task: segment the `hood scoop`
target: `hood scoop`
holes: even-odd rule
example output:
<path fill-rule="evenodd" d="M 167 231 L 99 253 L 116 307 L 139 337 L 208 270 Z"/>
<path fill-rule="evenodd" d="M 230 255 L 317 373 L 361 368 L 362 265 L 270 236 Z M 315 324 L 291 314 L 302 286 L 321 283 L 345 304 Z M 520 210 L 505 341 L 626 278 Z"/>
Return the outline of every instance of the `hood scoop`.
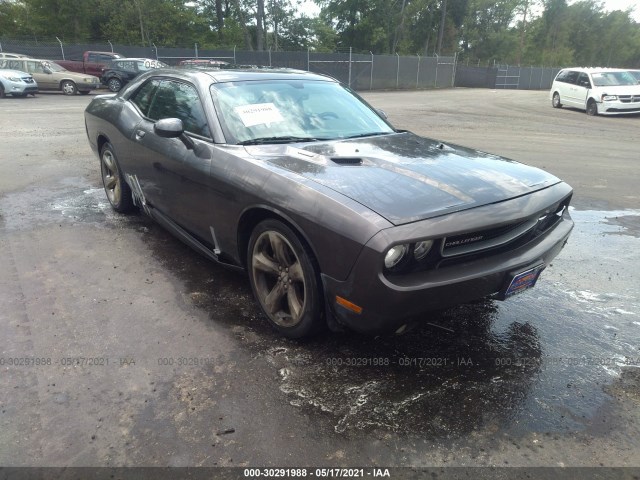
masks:
<path fill-rule="evenodd" d="M 363 159 L 359 157 L 331 157 L 330 160 L 336 164 L 341 165 L 354 166 L 358 166 L 363 164 Z"/>

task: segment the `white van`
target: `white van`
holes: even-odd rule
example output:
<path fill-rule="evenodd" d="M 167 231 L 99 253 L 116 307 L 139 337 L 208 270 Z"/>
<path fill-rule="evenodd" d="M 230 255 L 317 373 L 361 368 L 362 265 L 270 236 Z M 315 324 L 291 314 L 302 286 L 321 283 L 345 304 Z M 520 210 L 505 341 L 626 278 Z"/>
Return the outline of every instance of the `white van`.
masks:
<path fill-rule="evenodd" d="M 640 112 L 640 86 L 634 76 L 627 70 L 608 68 L 584 68 L 579 67 L 563 69 L 559 72 L 554 81 L 550 93 L 551 104 L 555 109 L 564 106 L 573 107 L 585 110 L 588 115 L 607 114 L 620 114 Z"/>

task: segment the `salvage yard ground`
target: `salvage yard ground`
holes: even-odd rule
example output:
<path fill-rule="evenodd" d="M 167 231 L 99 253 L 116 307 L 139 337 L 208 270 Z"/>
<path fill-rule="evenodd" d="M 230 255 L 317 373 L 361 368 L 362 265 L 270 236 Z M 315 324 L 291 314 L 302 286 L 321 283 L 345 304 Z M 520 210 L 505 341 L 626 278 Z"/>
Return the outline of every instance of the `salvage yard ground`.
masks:
<path fill-rule="evenodd" d="M 533 290 L 504 303 L 485 301 L 432 315 L 423 326 L 402 336 L 369 338 L 350 334 L 327 334 L 304 344 L 285 340 L 270 329 L 253 300 L 246 277 L 210 264 L 144 217 L 114 215 L 101 188 L 98 164 L 87 143 L 82 114 L 91 97 L 40 94 L 36 98 L 0 100 L 0 397 L 0 465 L 5 466 L 470 466 L 640 466 L 640 238 L 639 181 L 640 117 L 590 117 L 576 110 L 551 108 L 547 92 L 454 89 L 441 91 L 363 93 L 368 102 L 386 111 L 393 125 L 427 136 L 505 156 L 551 171 L 573 186 L 576 228 L 569 243 Z"/>

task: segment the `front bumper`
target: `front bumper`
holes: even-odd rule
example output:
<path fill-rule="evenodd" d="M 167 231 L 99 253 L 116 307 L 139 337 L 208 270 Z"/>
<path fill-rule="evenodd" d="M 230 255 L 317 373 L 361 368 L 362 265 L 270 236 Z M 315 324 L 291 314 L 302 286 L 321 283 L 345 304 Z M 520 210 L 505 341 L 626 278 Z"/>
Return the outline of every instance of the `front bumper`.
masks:
<path fill-rule="evenodd" d="M 440 237 L 461 228 L 472 230 L 479 226 L 486 225 L 488 219 L 515 220 L 528 216 L 544 213 L 546 208 L 571 194 L 571 188 L 564 182 L 541 191 L 497 204 L 490 205 L 385 230 L 373 237 L 365 246 L 347 280 L 339 281 L 323 275 L 323 282 L 328 306 L 339 323 L 359 332 L 377 332 L 392 331 L 423 313 L 472 301 L 500 292 L 514 273 L 541 264 L 548 265 L 564 246 L 574 225 L 566 208 L 557 224 L 532 240 L 512 249 L 473 257 L 440 267 L 392 277 L 385 276 L 382 270 L 382 255 L 389 245 L 402 239 L 411 240 L 427 236 Z M 335 302 L 337 295 L 362 308 L 359 314 Z"/>
<path fill-rule="evenodd" d="M 9 81 L 5 87 L 5 93 L 13 95 L 21 95 L 33 93 L 38 93 L 38 86 L 34 83 L 12 82 Z"/>
<path fill-rule="evenodd" d="M 610 115 L 623 114 L 640 113 L 640 98 L 638 97 L 634 97 L 639 99 L 638 101 L 632 101 L 624 102 L 620 100 L 604 101 L 598 104 L 598 114 Z"/>
<path fill-rule="evenodd" d="M 77 82 L 77 87 L 79 91 L 91 91 L 96 89 L 100 87 L 100 83 L 96 82 L 91 83 L 87 82 Z"/>

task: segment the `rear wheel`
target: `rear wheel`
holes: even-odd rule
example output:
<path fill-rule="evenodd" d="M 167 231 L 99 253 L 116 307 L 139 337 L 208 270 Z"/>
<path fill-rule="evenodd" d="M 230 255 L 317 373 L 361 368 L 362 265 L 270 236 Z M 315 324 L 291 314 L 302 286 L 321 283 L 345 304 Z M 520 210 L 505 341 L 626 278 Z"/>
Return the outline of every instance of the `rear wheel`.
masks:
<path fill-rule="evenodd" d="M 103 183 L 106 195 L 113 209 L 121 213 L 125 213 L 133 209 L 133 201 L 131 189 L 125 181 L 123 176 L 119 168 L 116 156 L 113 148 L 111 144 L 107 142 L 103 146 L 100 153 L 101 173 Z"/>
<path fill-rule="evenodd" d="M 277 220 L 267 219 L 258 224 L 253 231 L 249 243 L 247 263 L 252 290 L 263 311 L 275 328 L 283 335 L 290 338 L 301 338 L 317 332 L 325 325 L 322 315 L 322 303 L 318 271 L 307 248 L 287 225 Z"/>
<path fill-rule="evenodd" d="M 66 95 L 74 95 L 77 93 L 77 89 L 76 84 L 72 81 L 63 81 L 61 84 L 61 88 L 62 92 Z"/>
<path fill-rule="evenodd" d="M 562 104 L 560 100 L 560 96 L 558 92 L 554 92 L 552 99 L 552 106 L 555 108 L 561 108 L 562 106 Z"/>
<path fill-rule="evenodd" d="M 108 80 L 107 85 L 111 92 L 118 92 L 122 87 L 122 82 L 117 78 L 112 78 Z"/>
<path fill-rule="evenodd" d="M 594 116 L 598 115 L 598 111 L 597 104 L 594 99 L 590 99 L 587 104 L 586 109 L 586 111 L 587 115 Z"/>

